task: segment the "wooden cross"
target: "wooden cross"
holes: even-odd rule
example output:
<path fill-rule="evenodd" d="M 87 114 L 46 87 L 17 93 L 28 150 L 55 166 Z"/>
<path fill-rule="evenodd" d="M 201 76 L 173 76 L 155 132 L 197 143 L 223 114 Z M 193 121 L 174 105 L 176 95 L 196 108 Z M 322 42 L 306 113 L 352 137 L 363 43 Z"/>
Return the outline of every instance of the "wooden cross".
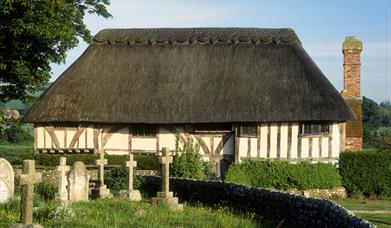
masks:
<path fill-rule="evenodd" d="M 98 160 L 96 160 L 96 165 L 100 166 L 99 167 L 99 177 L 101 186 L 104 186 L 104 165 L 108 164 L 108 163 L 107 159 L 104 159 L 104 153 L 102 150 L 100 154 L 100 159 Z"/>
<path fill-rule="evenodd" d="M 171 156 L 169 156 L 168 150 L 165 146 L 163 149 L 162 147 L 162 157 L 159 157 L 158 159 L 160 164 L 162 164 L 162 192 L 164 192 L 166 196 L 168 195 L 169 191 L 169 164 L 173 162 L 173 157 Z"/>
<path fill-rule="evenodd" d="M 68 200 L 67 186 L 67 182 L 66 173 L 70 171 L 70 166 L 67 166 L 66 163 L 66 157 L 60 157 L 60 166 L 57 167 L 57 171 L 59 172 L 59 190 L 60 200 Z"/>
<path fill-rule="evenodd" d="M 17 176 L 18 181 L 21 186 L 21 192 L 20 215 L 20 224 L 32 224 L 33 216 L 32 218 L 33 212 L 33 196 L 34 184 L 41 182 L 42 174 L 35 171 L 35 160 L 23 160 L 23 168 L 22 173 Z"/>
<path fill-rule="evenodd" d="M 134 155 L 129 153 L 129 161 L 126 162 L 126 165 L 129 169 L 129 187 L 128 189 L 130 193 L 133 189 L 133 175 L 134 169 L 132 168 L 137 166 L 137 161 L 132 160 L 134 159 Z"/>

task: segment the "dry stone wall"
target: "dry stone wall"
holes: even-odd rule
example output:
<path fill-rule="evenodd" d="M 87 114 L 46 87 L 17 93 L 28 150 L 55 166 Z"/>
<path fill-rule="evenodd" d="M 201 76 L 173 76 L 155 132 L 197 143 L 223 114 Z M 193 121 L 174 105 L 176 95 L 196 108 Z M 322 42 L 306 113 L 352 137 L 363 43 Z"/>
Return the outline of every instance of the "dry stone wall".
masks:
<path fill-rule="evenodd" d="M 360 218 L 355 216 L 342 207 L 330 201 L 305 197 L 282 192 L 278 192 L 229 183 L 210 181 L 201 181 L 172 178 L 170 180 L 170 189 L 182 200 L 190 202 L 200 202 L 210 205 L 224 203 L 232 207 L 243 211 L 255 213 L 272 219 L 281 220 L 285 220 L 284 223 L 290 226 L 311 227 L 374 227 L 370 223 Z M 145 177 L 145 181 L 142 189 L 149 191 L 150 193 L 158 191 L 162 179 L 158 177 Z"/>

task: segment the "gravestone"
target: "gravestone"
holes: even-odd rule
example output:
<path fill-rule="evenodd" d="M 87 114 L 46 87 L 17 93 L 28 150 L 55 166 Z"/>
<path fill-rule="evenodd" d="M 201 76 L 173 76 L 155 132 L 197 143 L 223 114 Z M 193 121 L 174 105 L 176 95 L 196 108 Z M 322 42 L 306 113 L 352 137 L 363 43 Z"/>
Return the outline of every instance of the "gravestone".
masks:
<path fill-rule="evenodd" d="M 173 210 L 178 211 L 183 210 L 183 205 L 178 203 L 178 199 L 177 197 L 173 197 L 173 192 L 169 192 L 169 164 L 173 162 L 173 157 L 168 155 L 168 149 L 166 148 L 162 148 L 162 157 L 158 157 L 159 161 L 162 165 L 162 191 L 157 193 L 157 197 L 152 198 L 152 203 L 154 204 L 166 206 Z"/>
<path fill-rule="evenodd" d="M 14 172 L 12 167 L 10 163 L 6 160 L 2 158 L 0 158 L 0 203 L 6 203 L 14 194 Z"/>
<path fill-rule="evenodd" d="M 21 191 L 20 214 L 20 222 L 11 226 L 12 228 L 19 227 L 33 227 L 37 228 L 43 226 L 36 224 L 32 224 L 33 218 L 33 204 L 34 184 L 41 182 L 42 178 L 42 174 L 35 171 L 35 160 L 24 160 L 23 165 L 23 169 L 21 174 L 17 175 L 17 180 L 21 186 Z"/>
<path fill-rule="evenodd" d="M 68 179 L 69 186 L 68 191 L 68 197 L 70 202 L 82 201 L 86 201 L 88 200 L 89 188 L 89 181 L 90 177 L 89 172 L 85 167 L 84 163 L 79 161 L 76 161 L 72 167 L 71 171 L 69 172 Z"/>
<path fill-rule="evenodd" d="M 58 192 L 56 198 L 64 203 L 67 203 L 68 199 L 68 189 L 67 191 L 68 181 L 66 175 L 70 170 L 70 166 L 67 166 L 66 163 L 66 157 L 60 157 L 60 164 L 57 168 L 57 169 L 59 176 L 59 181 Z"/>
<path fill-rule="evenodd" d="M 130 153 L 129 154 L 129 161 L 126 162 L 126 165 L 129 169 L 129 178 L 128 195 L 129 199 L 133 201 L 139 201 L 142 199 L 141 196 L 140 192 L 138 190 L 134 190 L 133 187 L 133 174 L 134 170 L 133 168 L 137 166 L 137 161 L 134 161 L 134 155 Z"/>
<path fill-rule="evenodd" d="M 111 195 L 110 191 L 104 183 L 104 166 L 108 164 L 107 159 L 104 159 L 104 154 L 103 150 L 100 154 L 100 159 L 98 160 L 96 160 L 96 165 L 100 166 L 99 167 L 99 182 L 100 180 L 99 189 L 99 196 L 102 198 L 108 198 L 112 197 L 112 193 Z"/>

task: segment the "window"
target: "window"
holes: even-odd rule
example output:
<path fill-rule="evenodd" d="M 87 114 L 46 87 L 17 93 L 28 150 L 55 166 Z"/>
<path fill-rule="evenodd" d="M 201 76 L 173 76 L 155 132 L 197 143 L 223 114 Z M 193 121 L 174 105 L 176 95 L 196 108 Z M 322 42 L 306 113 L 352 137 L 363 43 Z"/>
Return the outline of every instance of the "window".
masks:
<path fill-rule="evenodd" d="M 329 125 L 326 123 L 304 123 L 302 129 L 302 135 L 328 135 L 329 133 Z"/>
<path fill-rule="evenodd" d="M 240 126 L 239 129 L 239 135 L 237 136 L 242 137 L 257 137 L 257 126 L 253 125 L 243 125 L 245 126 Z"/>
<path fill-rule="evenodd" d="M 156 127 L 152 126 L 132 126 L 133 136 L 138 137 L 156 137 L 157 130 Z"/>

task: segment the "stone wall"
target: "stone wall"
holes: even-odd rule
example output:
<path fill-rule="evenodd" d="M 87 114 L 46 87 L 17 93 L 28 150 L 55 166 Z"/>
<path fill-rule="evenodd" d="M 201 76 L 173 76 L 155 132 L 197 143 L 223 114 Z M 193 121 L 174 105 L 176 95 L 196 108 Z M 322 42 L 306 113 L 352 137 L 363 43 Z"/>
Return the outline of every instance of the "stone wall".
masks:
<path fill-rule="evenodd" d="M 330 201 L 294 195 L 288 193 L 278 192 L 229 183 L 209 181 L 201 181 L 170 178 L 170 189 L 182 200 L 190 202 L 199 202 L 209 205 L 224 203 L 236 209 L 264 216 L 268 218 L 281 221 L 284 220 L 284 225 L 296 227 L 374 227 L 370 223 L 360 218 L 355 216 L 342 207 Z M 161 178 L 157 177 L 145 177 L 145 181 L 142 188 L 152 194 L 156 194 L 156 191 L 160 190 Z"/>
<path fill-rule="evenodd" d="M 302 196 L 318 198 L 325 199 L 337 199 L 346 198 L 347 196 L 346 189 L 342 187 L 338 187 L 340 188 L 328 189 L 315 189 L 303 190 L 299 190 L 295 189 L 287 191 L 289 193 L 297 195 L 302 195 Z"/>

